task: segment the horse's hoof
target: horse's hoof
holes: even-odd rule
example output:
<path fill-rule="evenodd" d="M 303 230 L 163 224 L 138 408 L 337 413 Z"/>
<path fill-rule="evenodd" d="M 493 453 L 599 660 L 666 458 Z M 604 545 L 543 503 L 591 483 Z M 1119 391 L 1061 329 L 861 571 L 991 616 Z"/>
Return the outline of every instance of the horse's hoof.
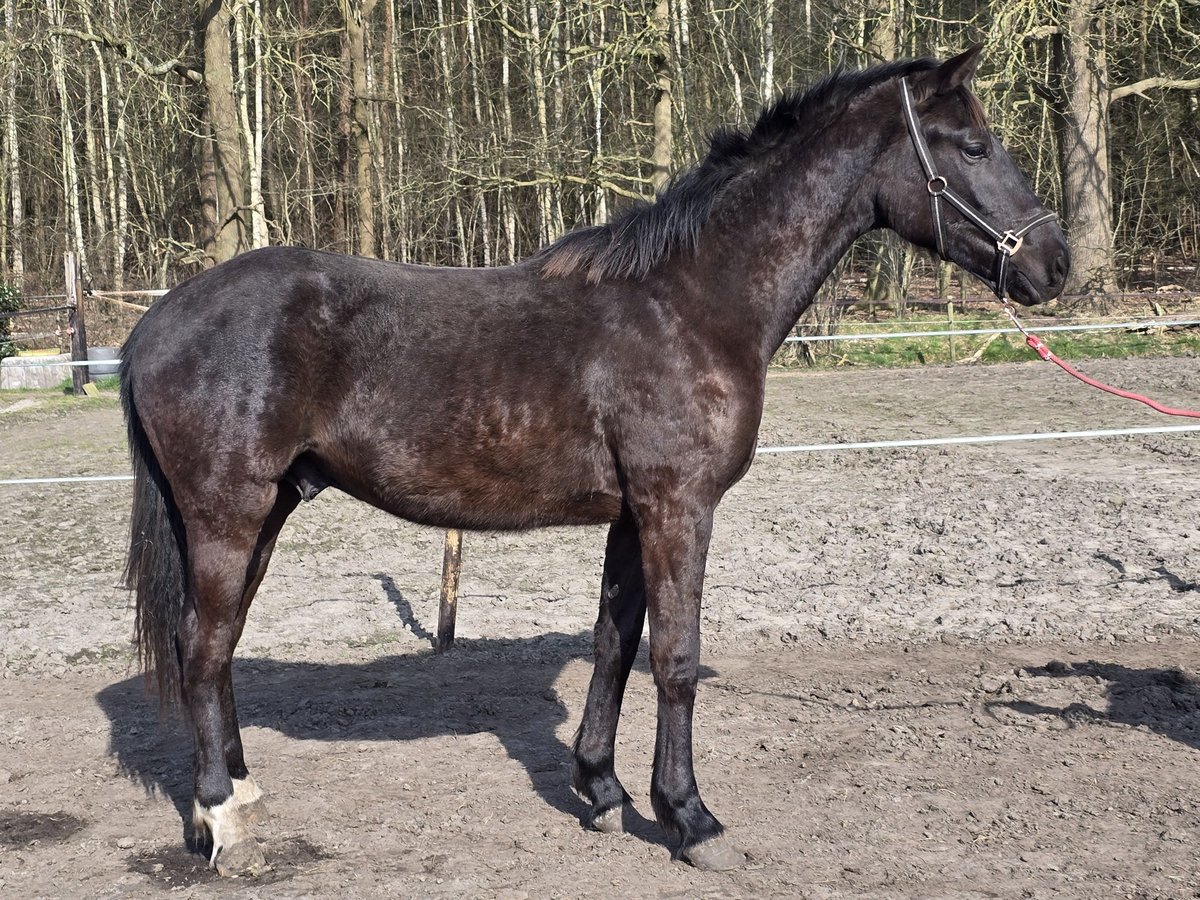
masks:
<path fill-rule="evenodd" d="M 215 864 L 218 874 L 225 877 L 254 876 L 265 872 L 268 868 L 262 851 L 256 839 L 248 838 L 228 847 L 222 847 L 217 854 Z"/>
<path fill-rule="evenodd" d="M 254 825 L 263 824 L 269 819 L 269 809 L 265 800 L 261 797 L 237 808 L 246 823 Z"/>
<path fill-rule="evenodd" d="M 747 856 L 724 834 L 693 845 L 680 852 L 682 858 L 697 869 L 708 871 L 727 871 L 742 867 L 747 861 Z"/>
<path fill-rule="evenodd" d="M 625 823 L 627 811 L 627 804 L 623 803 L 607 809 L 593 816 L 589 824 L 592 829 L 599 832 L 610 834 L 617 834 L 625 832 Z"/>

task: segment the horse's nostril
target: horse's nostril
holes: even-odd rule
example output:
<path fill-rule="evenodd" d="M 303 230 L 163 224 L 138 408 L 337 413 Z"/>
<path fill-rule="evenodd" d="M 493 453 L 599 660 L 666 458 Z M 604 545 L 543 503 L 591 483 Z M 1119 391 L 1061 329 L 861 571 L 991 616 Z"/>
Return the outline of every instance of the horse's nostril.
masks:
<path fill-rule="evenodd" d="M 1069 258 L 1069 254 L 1065 251 L 1061 251 L 1055 258 L 1052 267 L 1052 273 L 1056 281 L 1064 280 L 1068 272 L 1070 263 Z"/>

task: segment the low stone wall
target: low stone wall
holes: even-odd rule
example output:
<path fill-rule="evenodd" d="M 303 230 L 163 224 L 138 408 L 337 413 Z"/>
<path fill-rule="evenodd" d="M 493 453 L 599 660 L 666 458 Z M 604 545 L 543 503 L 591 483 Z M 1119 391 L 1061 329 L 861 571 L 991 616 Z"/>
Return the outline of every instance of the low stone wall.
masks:
<path fill-rule="evenodd" d="M 10 357 L 0 360 L 0 389 L 52 388 L 61 384 L 63 380 L 71 377 L 71 367 L 66 365 L 27 366 L 23 364 L 35 359 L 39 362 L 70 362 L 70 354 L 59 354 L 52 356 L 28 357 Z"/>

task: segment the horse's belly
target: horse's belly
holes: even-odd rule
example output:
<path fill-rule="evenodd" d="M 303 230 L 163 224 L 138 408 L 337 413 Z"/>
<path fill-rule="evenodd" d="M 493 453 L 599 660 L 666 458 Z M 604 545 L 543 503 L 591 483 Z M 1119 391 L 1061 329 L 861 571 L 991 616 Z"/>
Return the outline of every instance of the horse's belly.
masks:
<path fill-rule="evenodd" d="M 607 471 L 600 459 L 533 453 L 506 455 L 497 447 L 488 450 L 448 447 L 435 454 L 390 453 L 373 459 L 370 466 L 348 471 L 330 465 L 333 483 L 348 493 L 404 519 L 431 526 L 483 530 L 512 530 L 554 525 L 598 524 L 617 519 L 622 501 L 615 470 Z"/>

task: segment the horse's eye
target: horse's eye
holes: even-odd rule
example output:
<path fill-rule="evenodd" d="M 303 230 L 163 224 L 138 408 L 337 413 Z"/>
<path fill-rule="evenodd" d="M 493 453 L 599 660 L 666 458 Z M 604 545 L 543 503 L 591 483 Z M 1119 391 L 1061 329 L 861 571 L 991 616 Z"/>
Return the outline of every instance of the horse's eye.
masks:
<path fill-rule="evenodd" d="M 975 161 L 981 160 L 987 157 L 987 149 L 983 144 L 977 143 L 972 143 L 964 147 L 962 153 L 969 159 Z"/>

